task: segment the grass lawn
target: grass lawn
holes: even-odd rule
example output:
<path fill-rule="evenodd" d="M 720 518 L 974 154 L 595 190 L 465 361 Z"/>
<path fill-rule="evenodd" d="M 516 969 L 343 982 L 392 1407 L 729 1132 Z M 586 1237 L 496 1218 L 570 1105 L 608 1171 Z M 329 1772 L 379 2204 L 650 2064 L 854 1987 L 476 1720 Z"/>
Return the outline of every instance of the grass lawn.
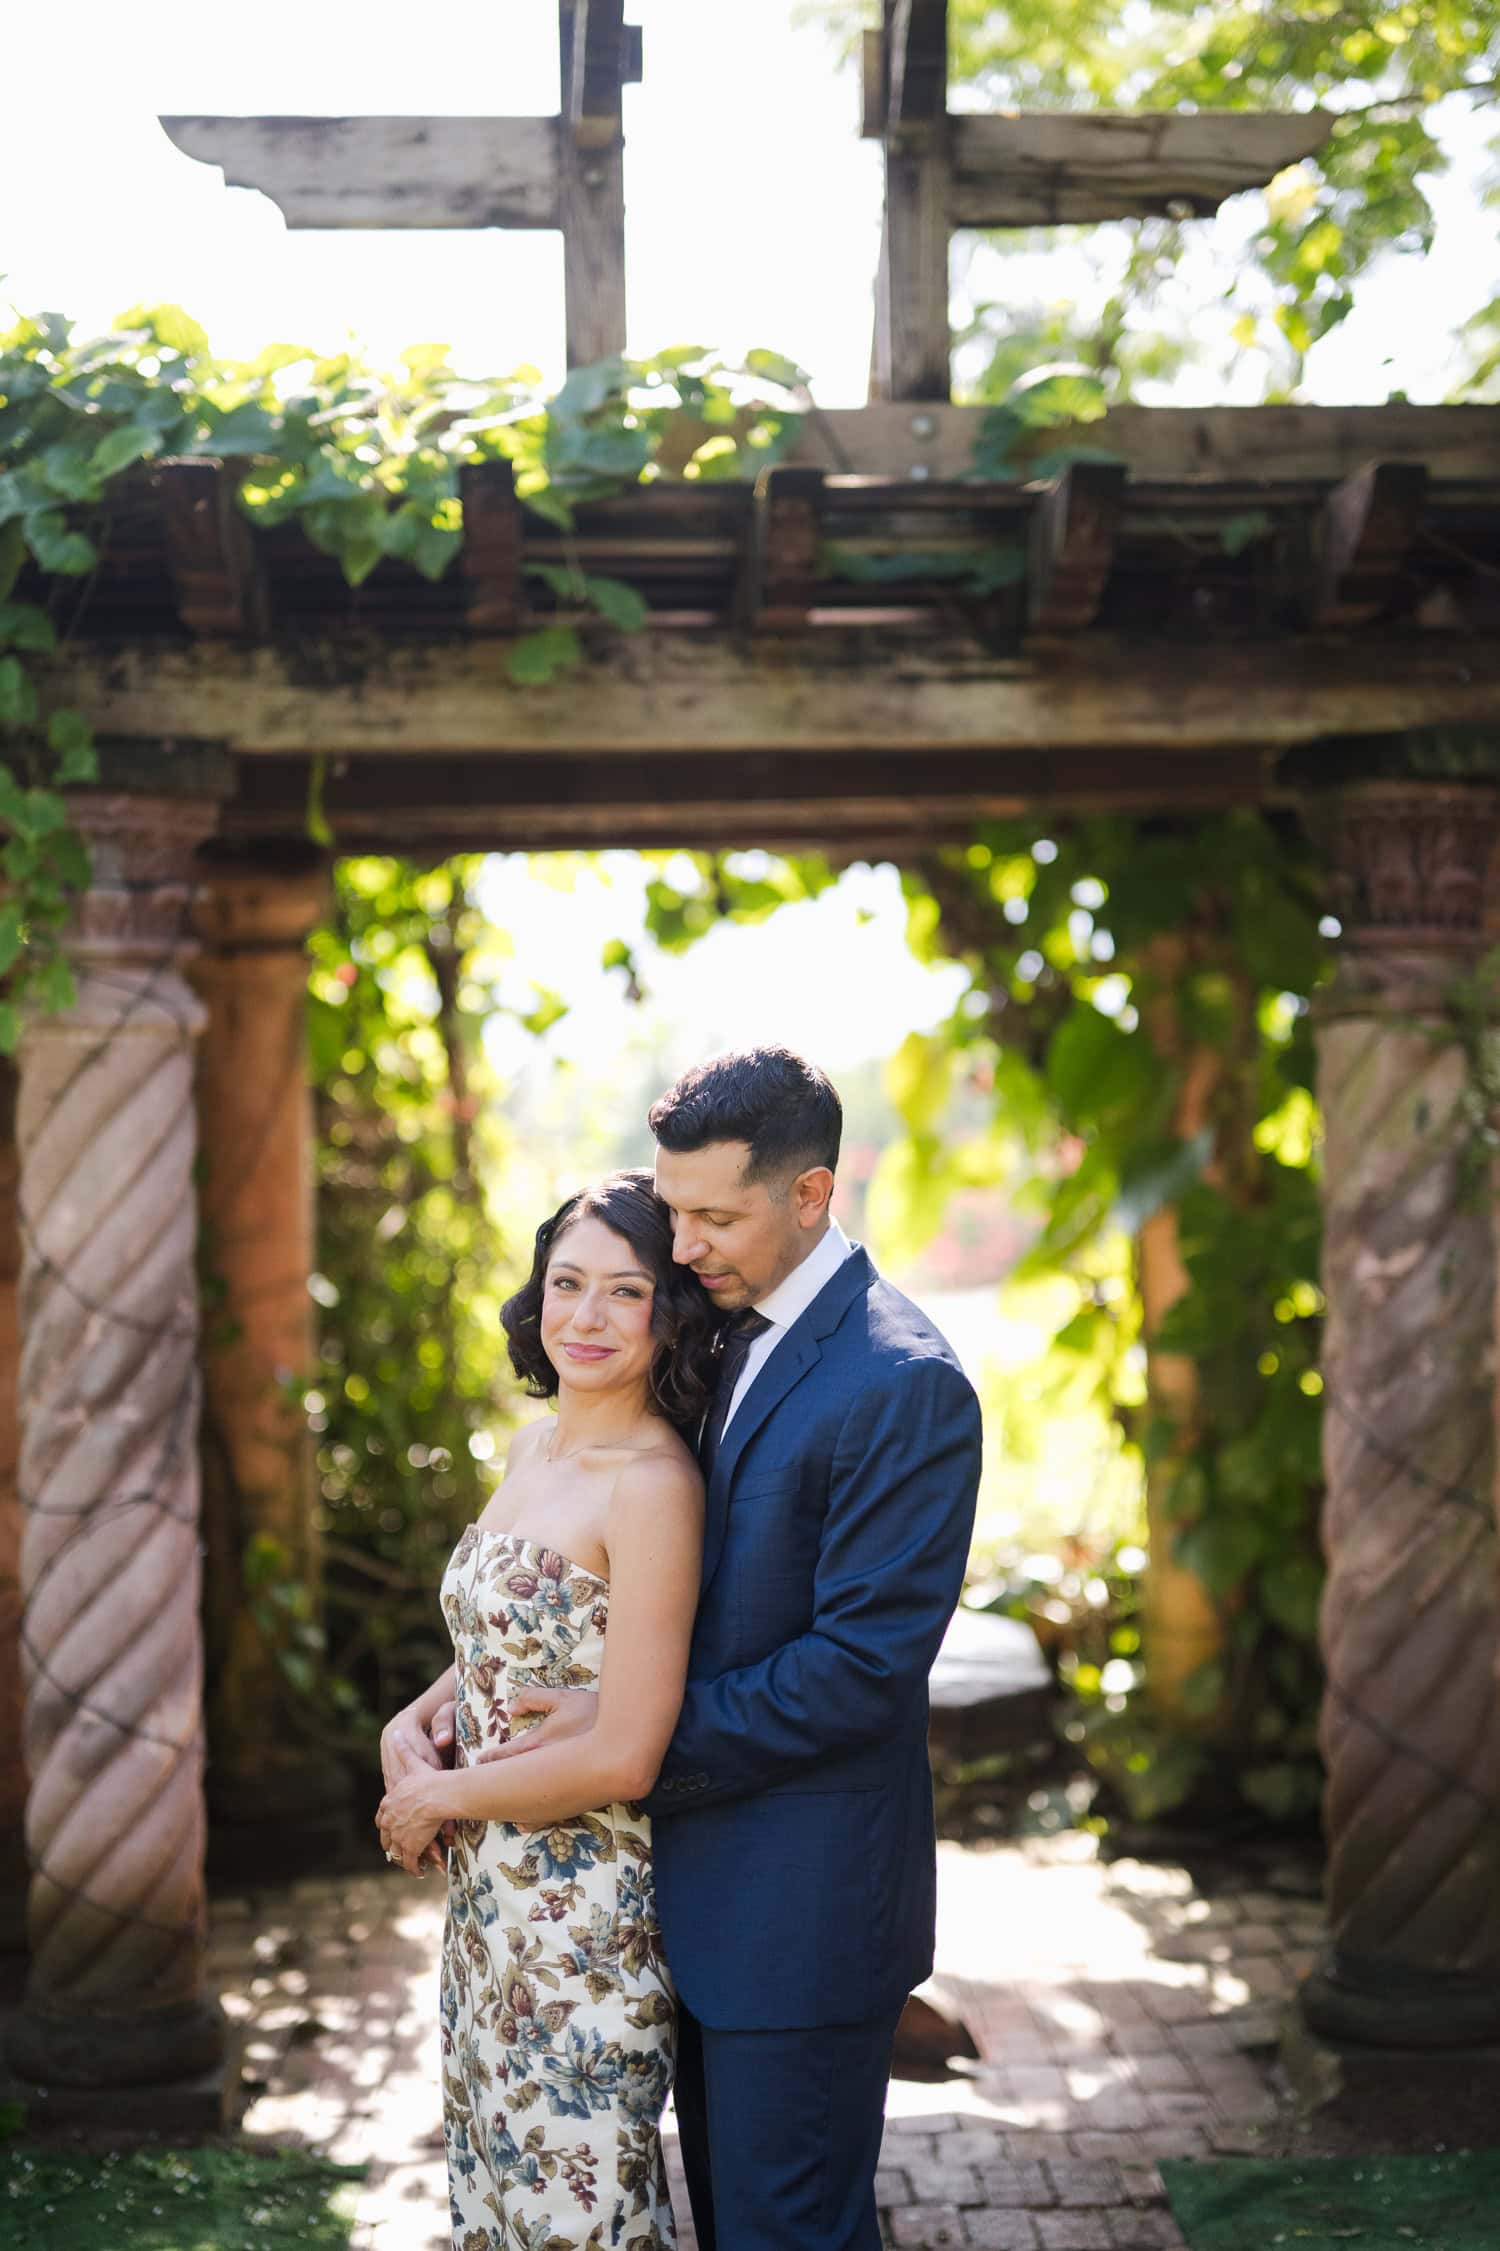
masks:
<path fill-rule="evenodd" d="M 0 2148 L 0 2245 L 7 2251 L 348 2251 L 360 2171 L 294 2152 L 264 2152 L 223 2145 L 113 2152 L 30 2146 L 20 2139 Z"/>

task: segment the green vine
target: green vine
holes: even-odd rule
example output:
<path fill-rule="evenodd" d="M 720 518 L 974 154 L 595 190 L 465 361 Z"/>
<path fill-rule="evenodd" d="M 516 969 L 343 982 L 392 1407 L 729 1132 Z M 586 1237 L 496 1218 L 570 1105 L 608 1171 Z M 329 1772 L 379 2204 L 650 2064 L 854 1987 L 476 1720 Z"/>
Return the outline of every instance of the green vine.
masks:
<path fill-rule="evenodd" d="M 556 607 L 628 633 L 645 622 L 642 597 L 623 581 L 585 572 L 566 549 L 578 507 L 652 478 L 741 479 L 774 462 L 795 438 L 808 397 L 803 372 L 777 353 L 754 350 L 738 368 L 697 346 L 575 370 L 549 399 L 532 369 L 498 381 L 459 376 L 441 344 L 412 346 L 394 373 L 278 343 L 247 362 L 214 359 L 203 330 L 178 307 L 162 305 L 129 311 L 113 334 L 79 341 L 61 315 L 23 317 L 0 337 L 0 819 L 6 902 L 0 908 L 0 1052 L 15 1049 L 26 1007 L 66 1008 L 75 993 L 58 941 L 73 893 L 88 880 L 88 856 L 68 817 L 66 789 L 98 780 L 99 764 L 85 715 L 45 704 L 45 664 L 83 616 L 120 492 L 156 462 L 196 457 L 237 464 L 239 506 L 262 528 L 292 522 L 358 586 L 385 560 L 440 579 L 462 547 L 461 469 L 467 462 L 508 459 L 521 504 L 563 531 L 565 563 L 527 568 Z M 506 657 L 516 685 L 543 683 L 581 660 L 579 628 L 561 616 L 515 638 Z M 322 821 L 315 785 L 310 829 Z"/>

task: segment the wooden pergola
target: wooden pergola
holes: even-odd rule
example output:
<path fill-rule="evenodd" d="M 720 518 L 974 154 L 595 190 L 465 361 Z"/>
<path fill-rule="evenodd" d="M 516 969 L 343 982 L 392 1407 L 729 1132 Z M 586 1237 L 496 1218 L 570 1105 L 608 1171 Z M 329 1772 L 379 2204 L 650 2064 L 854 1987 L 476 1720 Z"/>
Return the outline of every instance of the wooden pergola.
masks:
<path fill-rule="evenodd" d="M 1482 950 L 1500 806 L 1500 411 L 1484 408 L 1118 410 L 1087 436 L 1110 451 L 1041 486 L 974 479 L 975 411 L 947 404 L 946 240 L 952 227 L 1211 208 L 1321 144 L 1325 119 L 961 118 L 947 113 L 942 0 L 891 0 L 867 62 L 867 125 L 886 147 L 887 203 L 870 405 L 808 418 L 796 455 L 751 486 L 662 481 L 580 510 L 569 558 L 638 588 L 649 619 L 627 638 L 585 621 L 582 667 L 540 688 L 510 682 L 507 646 L 548 611 L 525 565 L 563 559 L 556 530 L 519 504 L 503 464 L 467 474 L 462 562 L 437 586 L 386 562 L 354 593 L 295 529 L 251 531 L 218 464 L 163 463 L 132 487 L 48 686 L 89 715 L 104 749 L 104 782 L 76 800 L 95 866 L 73 933 L 79 1006 L 31 1025 L 19 1064 L 20 1369 L 32 1982 L 12 2050 L 24 2075 L 106 2092 L 214 2069 L 220 2035 L 203 1993 L 196 1463 L 190 1440 L 201 1382 L 246 1515 L 316 1571 L 307 1468 L 280 1376 L 310 1362 L 311 1124 L 300 1054 L 306 940 L 323 902 L 305 811 L 316 769 L 337 849 L 423 853 L 584 845 L 799 846 L 898 856 L 1002 814 L 1119 809 L 1179 819 L 1229 805 L 1290 806 L 1318 784 L 1346 962 L 1323 1010 L 1329 1382 L 1360 1397 L 1364 1435 L 1329 1416 L 1329 1659 L 1374 1721 L 1328 1713 L 1334 1957 L 1305 2006 L 1324 2032 L 1438 2046 L 1500 2035 L 1500 1721 L 1493 1521 L 1465 1521 L 1462 1553 L 1429 1487 L 1491 1474 L 1493 1258 L 1488 1212 L 1462 1194 L 1449 1122 L 1467 1096 L 1451 996 Z M 561 224 L 567 236 L 571 357 L 594 359 L 624 344 L 621 89 L 641 67 L 617 0 L 563 0 L 564 108 L 555 120 L 169 120 L 178 142 L 276 194 L 294 224 Z M 319 1761 L 247 1734 L 217 1778 L 220 1800 L 295 1827 L 328 1802 Z M 193 1247 L 200 1208 L 212 1219 L 235 1342 L 199 1351 Z M 275 1666 L 250 1633 L 233 1659 L 248 1706 Z M 1440 2000 L 1444 2033 L 1412 2032 L 1412 1982 Z M 1412 1632 L 1410 1586 L 1432 1593 Z"/>

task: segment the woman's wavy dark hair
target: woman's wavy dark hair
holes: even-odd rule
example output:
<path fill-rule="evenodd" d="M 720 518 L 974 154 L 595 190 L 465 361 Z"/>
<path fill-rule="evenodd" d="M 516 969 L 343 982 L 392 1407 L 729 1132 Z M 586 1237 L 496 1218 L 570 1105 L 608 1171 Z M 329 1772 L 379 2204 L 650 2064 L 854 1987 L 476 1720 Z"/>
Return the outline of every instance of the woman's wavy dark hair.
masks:
<path fill-rule="evenodd" d="M 711 1397 L 717 1317 L 700 1284 L 672 1258 L 672 1232 L 667 1207 L 656 1193 L 648 1170 L 621 1170 L 567 1199 L 537 1230 L 532 1269 L 524 1286 L 503 1305 L 501 1316 L 512 1364 L 531 1396 L 552 1398 L 559 1389 L 558 1373 L 542 1347 L 540 1320 L 547 1267 L 559 1239 L 574 1222 L 593 1216 L 629 1243 L 655 1284 L 651 1326 L 658 1341 L 649 1376 L 650 1395 L 658 1411 L 677 1428 L 688 1428 L 701 1418 Z"/>

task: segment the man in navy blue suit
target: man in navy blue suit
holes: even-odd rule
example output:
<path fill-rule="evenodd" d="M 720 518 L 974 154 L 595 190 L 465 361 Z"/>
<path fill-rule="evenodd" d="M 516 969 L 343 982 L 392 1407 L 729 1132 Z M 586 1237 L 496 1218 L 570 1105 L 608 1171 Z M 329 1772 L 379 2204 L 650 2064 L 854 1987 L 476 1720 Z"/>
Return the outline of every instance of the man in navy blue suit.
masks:
<path fill-rule="evenodd" d="M 842 1122 L 840 1099 L 821 1070 L 774 1046 L 722 1057 L 690 1071 L 652 1108 L 658 1190 L 673 1212 L 676 1252 L 727 1316 L 720 1380 L 699 1448 L 707 1485 L 702 1589 L 681 1716 L 651 1797 L 658 1912 L 681 2007 L 675 2105 L 700 2251 L 879 2251 L 873 2190 L 893 2036 L 905 1997 L 932 1969 L 936 1856 L 927 1742 L 927 1675 L 960 1592 L 981 1465 L 979 1405 L 948 1344 L 829 1217 Z M 547 1731 L 586 1723 L 592 1700 L 536 1693 Z"/>

